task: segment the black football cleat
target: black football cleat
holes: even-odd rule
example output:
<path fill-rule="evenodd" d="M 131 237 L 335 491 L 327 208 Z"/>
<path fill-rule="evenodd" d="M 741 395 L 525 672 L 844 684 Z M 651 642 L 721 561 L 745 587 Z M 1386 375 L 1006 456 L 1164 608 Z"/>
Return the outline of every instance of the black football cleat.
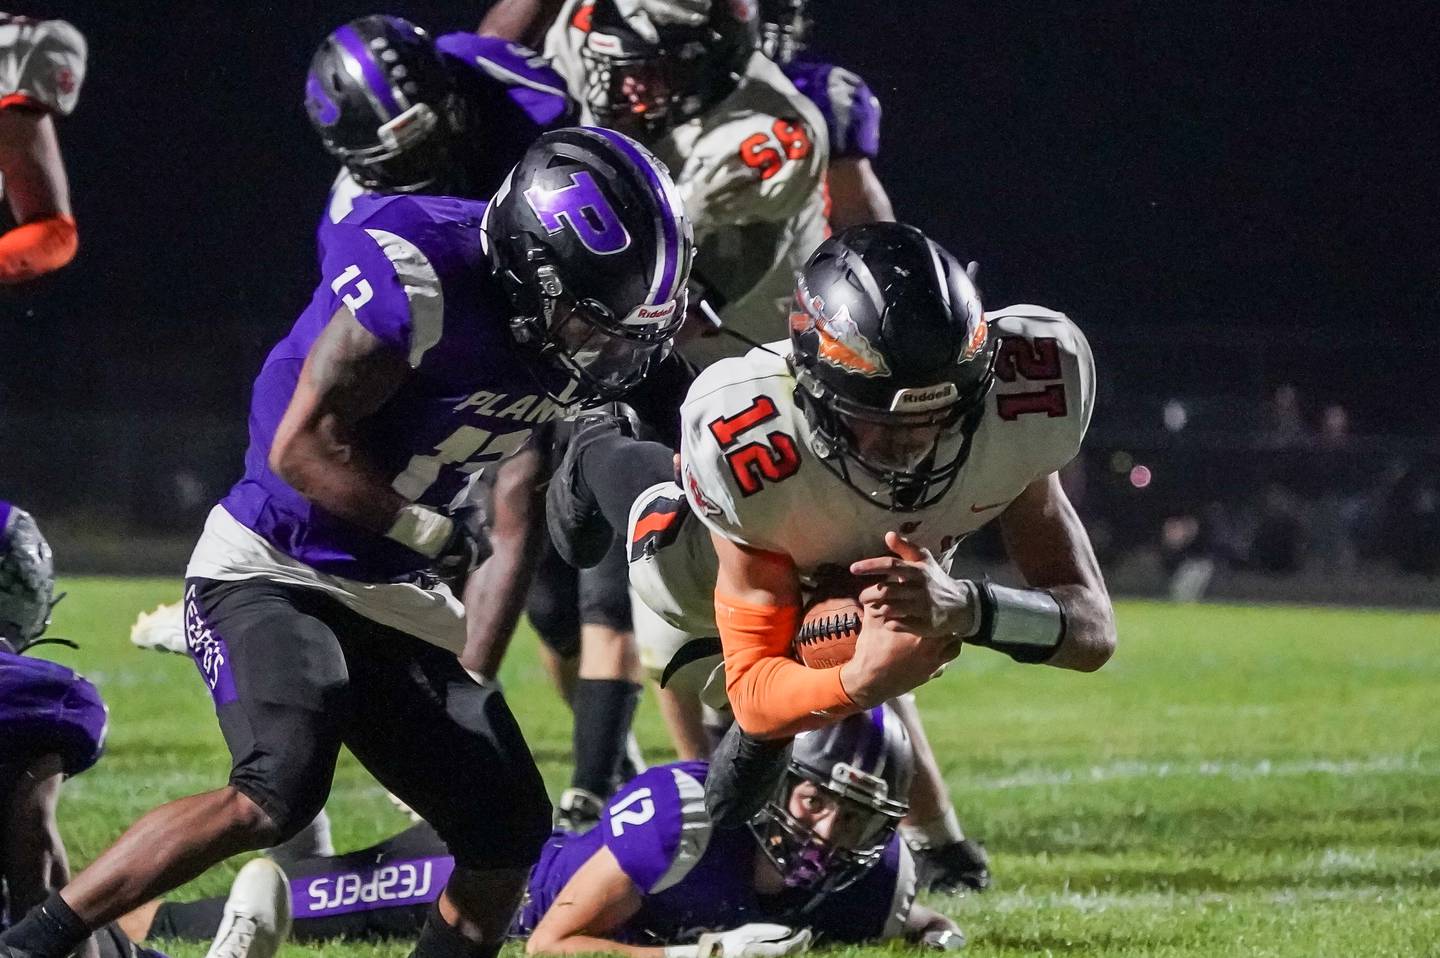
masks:
<path fill-rule="evenodd" d="M 561 426 L 569 432 L 563 456 L 550 479 L 545 506 L 547 527 L 556 550 L 568 564 L 578 569 L 592 568 L 601 562 L 611 547 L 616 533 L 606 521 L 593 495 L 582 479 L 580 464 L 585 448 L 600 439 L 613 436 L 634 437 L 633 427 L 627 418 L 604 412 L 591 412 Z"/>
<path fill-rule="evenodd" d="M 985 891 L 991 883 L 987 853 L 980 843 L 968 838 L 934 848 L 915 850 L 918 888 L 939 893 L 954 894 Z"/>

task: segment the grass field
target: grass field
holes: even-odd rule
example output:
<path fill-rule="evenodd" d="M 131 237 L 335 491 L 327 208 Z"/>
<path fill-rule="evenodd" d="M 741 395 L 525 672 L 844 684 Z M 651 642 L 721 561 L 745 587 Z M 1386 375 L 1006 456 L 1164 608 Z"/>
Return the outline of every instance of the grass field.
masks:
<path fill-rule="evenodd" d="M 1440 615 L 1282 608 L 1184 607 L 1132 602 L 1120 605 L 1120 652 L 1102 672 L 1089 676 L 1026 666 L 974 648 L 920 695 L 928 726 L 965 823 L 991 850 L 997 887 L 983 896 L 929 902 L 955 915 L 970 936 L 973 955 L 1351 956 L 1440 954 Z M 222 784 L 229 763 L 204 689 L 188 659 L 136 651 L 125 640 L 135 611 L 178 596 L 178 583 L 156 580 L 71 579 L 52 632 L 81 641 L 80 652 L 47 646 L 42 653 L 80 669 L 98 684 L 113 710 L 109 751 L 99 767 L 68 784 L 62 822 L 75 864 L 84 864 L 151 805 Z M 520 637 L 502 678 L 554 794 L 565 782 L 569 760 L 569 716 L 546 687 L 527 635 Z M 329 806 L 339 849 L 369 844 L 405 824 L 373 782 L 346 756 Z M 665 760 L 668 742 L 648 701 L 637 730 L 651 760 Z M 331 956 L 405 955 L 408 943 L 286 950 Z M 223 894 L 235 870 L 231 862 L 176 895 Z M 175 958 L 197 958 L 204 946 L 175 945 Z M 869 956 L 892 948 L 848 949 Z"/>

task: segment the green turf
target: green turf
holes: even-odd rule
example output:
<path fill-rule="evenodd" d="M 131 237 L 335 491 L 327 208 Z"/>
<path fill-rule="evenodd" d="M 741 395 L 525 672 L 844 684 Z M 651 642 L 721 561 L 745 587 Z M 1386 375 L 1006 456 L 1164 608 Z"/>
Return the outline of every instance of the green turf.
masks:
<path fill-rule="evenodd" d="M 1120 652 L 1102 672 L 1088 676 L 1020 665 L 973 648 L 920 697 L 963 821 L 991 850 L 997 888 L 982 896 L 929 902 L 955 915 L 967 930 L 974 955 L 1350 956 L 1440 954 L 1440 616 L 1359 611 L 1167 605 L 1131 602 L 1120 606 Z M 136 610 L 177 596 L 177 583 L 151 580 L 74 579 L 52 631 L 81 641 L 81 652 L 46 646 L 43 653 L 80 669 L 97 682 L 113 710 L 109 752 L 99 767 L 68 784 L 62 823 L 75 862 L 83 865 L 151 805 L 223 783 L 228 761 L 204 689 L 188 659 L 133 650 L 124 638 Z M 546 687 L 528 635 L 518 638 L 503 679 L 553 791 L 568 773 L 569 717 Z M 338 848 L 359 847 L 405 825 L 375 784 L 346 756 L 330 804 Z M 287 954 L 403 956 L 407 944 L 289 947 Z M 667 756 L 667 739 L 649 702 L 639 719 L 639 737 L 653 761 Z M 200 879 L 178 896 L 224 893 L 234 862 Z M 175 958 L 199 958 L 204 946 L 175 946 Z M 889 948 L 847 949 L 868 956 Z"/>

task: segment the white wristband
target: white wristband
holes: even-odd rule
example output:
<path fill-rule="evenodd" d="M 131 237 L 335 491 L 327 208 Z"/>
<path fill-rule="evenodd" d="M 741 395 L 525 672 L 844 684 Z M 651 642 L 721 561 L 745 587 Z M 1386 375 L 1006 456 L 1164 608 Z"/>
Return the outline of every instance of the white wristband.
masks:
<path fill-rule="evenodd" d="M 452 520 L 431 509 L 411 502 L 401 508 L 386 535 L 390 539 L 432 559 L 438 556 L 450 538 L 454 525 Z"/>

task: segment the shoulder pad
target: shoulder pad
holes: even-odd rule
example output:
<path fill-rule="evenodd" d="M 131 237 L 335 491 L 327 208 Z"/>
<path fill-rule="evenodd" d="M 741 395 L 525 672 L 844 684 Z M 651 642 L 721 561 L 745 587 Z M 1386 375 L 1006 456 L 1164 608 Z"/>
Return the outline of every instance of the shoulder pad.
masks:
<path fill-rule="evenodd" d="M 95 686 L 72 670 L 44 659 L 0 652 L 0 765 L 16 762 L 27 762 L 48 754 L 59 754 L 66 775 L 76 775 L 93 766 L 101 756 L 108 727 L 108 711 Z"/>
<path fill-rule="evenodd" d="M 610 849 L 625 872 L 644 894 L 657 894 L 675 885 L 686 877 L 708 848 L 712 826 L 704 806 L 704 763 L 682 762 L 652 768 L 628 782 L 609 802 L 598 826 L 605 846 Z"/>
<path fill-rule="evenodd" d="M 1040 441 L 1045 454 L 1042 472 L 1056 471 L 1075 457 L 1093 414 L 1095 395 L 1095 368 L 1090 346 L 1080 329 L 1063 313 L 1030 304 L 1020 304 L 989 313 L 992 332 L 1000 337 L 993 408 L 1002 422 L 1022 422 L 1053 434 L 1053 441 Z"/>
<path fill-rule="evenodd" d="M 676 128 L 668 137 L 678 157 L 676 183 L 694 220 L 703 226 L 781 221 L 795 217 L 818 193 L 828 161 L 829 143 L 824 121 L 813 104 L 799 93 L 774 64 L 757 54 L 748 73 L 732 95 L 702 116 Z"/>
<path fill-rule="evenodd" d="M 414 211 L 408 209 L 409 197 L 377 197 L 373 203 L 364 203 L 364 216 L 358 207 L 346 220 L 325 230 L 322 269 L 322 294 L 328 297 L 330 314 L 345 305 L 362 325 L 385 344 L 406 356 L 412 368 L 418 368 L 427 352 L 440 340 L 444 310 L 444 288 L 432 246 L 437 240 L 435 231 L 411 228 Z M 421 215 L 415 225 L 435 222 Z"/>
<path fill-rule="evenodd" d="M 681 456 L 684 488 L 693 510 L 713 531 L 739 544 L 768 551 L 784 552 L 782 531 L 793 505 L 784 482 L 800 470 L 804 456 L 793 397 L 794 381 L 783 359 L 763 350 L 753 350 L 744 357 L 724 359 L 707 368 L 693 384 L 681 409 Z"/>
<path fill-rule="evenodd" d="M 878 155 L 881 108 L 877 97 L 861 77 L 849 70 L 827 63 L 796 61 L 786 67 L 786 73 L 800 92 L 814 103 L 825 120 L 830 140 L 831 159 L 858 158 L 873 159 Z"/>
<path fill-rule="evenodd" d="M 36 107 L 64 116 L 74 111 L 86 71 L 87 47 L 84 37 L 75 27 L 63 20 L 37 20 L 0 15 L 0 106 Z"/>

